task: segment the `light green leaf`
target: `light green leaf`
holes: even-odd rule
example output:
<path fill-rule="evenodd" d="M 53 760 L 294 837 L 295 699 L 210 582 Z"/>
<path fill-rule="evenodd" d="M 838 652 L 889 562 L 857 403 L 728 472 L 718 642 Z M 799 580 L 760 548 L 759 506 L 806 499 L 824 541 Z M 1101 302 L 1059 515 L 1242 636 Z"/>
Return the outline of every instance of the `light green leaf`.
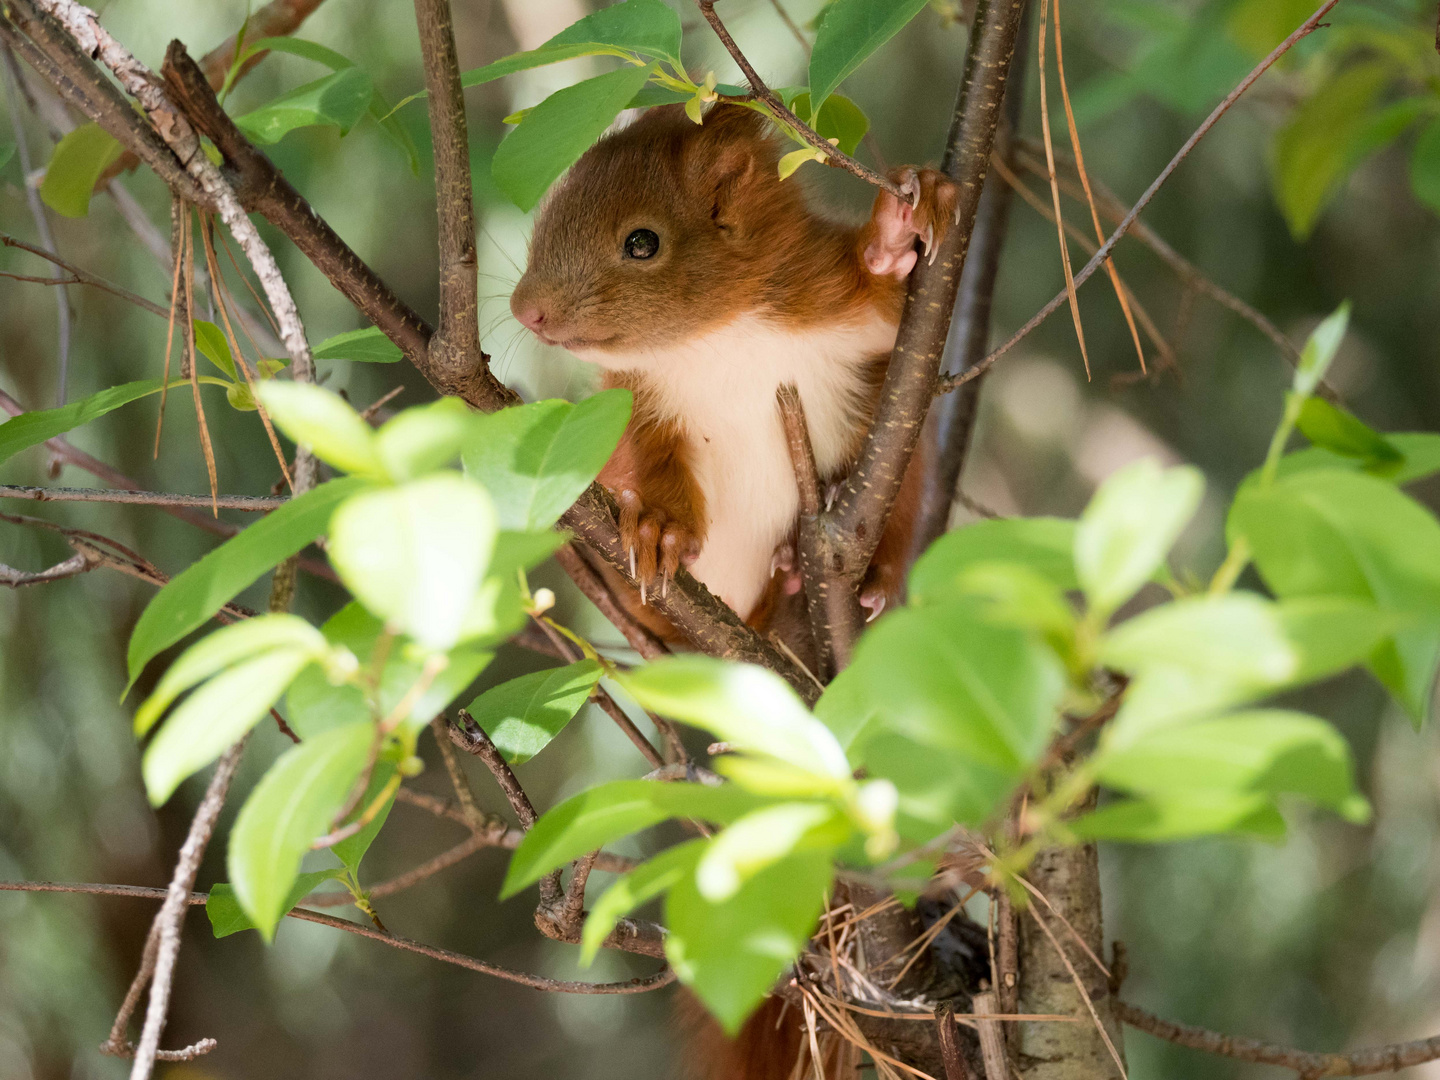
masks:
<path fill-rule="evenodd" d="M 413 479 L 441 468 L 455 461 L 467 440 L 475 430 L 478 417 L 461 398 L 447 397 L 430 403 L 403 410 L 382 426 L 375 435 L 375 445 L 379 458 L 387 474 L 397 481 Z"/>
<path fill-rule="evenodd" d="M 378 478 L 386 476 L 374 433 L 364 419 L 336 393 L 311 384 L 289 381 L 270 381 L 259 386 L 259 396 L 274 424 L 298 444 L 307 446 L 326 462 L 351 474 Z"/>
<path fill-rule="evenodd" d="M 275 762 L 249 796 L 238 815 L 229 839 L 227 867 L 236 896 L 265 939 L 271 940 L 311 842 L 328 832 L 373 749 L 376 729 L 367 722 L 330 730 L 290 749 Z"/>
<path fill-rule="evenodd" d="M 523 532 L 551 527 L 593 481 L 613 453 L 630 418 L 631 398 L 629 391 L 612 388 L 573 405 L 557 399 L 508 408 L 481 418 L 462 455 L 467 473 L 483 483 L 494 499 L 502 528 Z"/>
<path fill-rule="evenodd" d="M 787 153 L 779 159 L 777 172 L 779 181 L 786 180 L 805 164 L 811 161 L 821 162 L 825 160 L 823 152 L 814 149 L 807 147 Z"/>
<path fill-rule="evenodd" d="M 375 363 L 394 363 L 403 358 L 403 352 L 381 331 L 373 326 L 338 334 L 326 339 L 312 349 L 312 357 L 317 360 L 344 360 Z"/>
<path fill-rule="evenodd" d="M 386 821 L 394 803 L 395 794 L 393 790 L 384 803 L 367 824 L 355 834 L 333 845 L 331 849 L 342 862 L 352 877 L 358 879 L 359 868 L 361 861 Z M 346 820 L 345 825 L 358 819 L 381 794 L 394 777 L 396 766 L 392 761 L 381 761 L 376 764 L 366 789 L 353 812 Z"/>
<path fill-rule="evenodd" d="M 610 842 L 675 816 L 729 823 L 766 804 L 766 800 L 727 784 L 716 787 L 686 782 L 666 783 L 643 780 L 609 782 L 574 796 L 545 813 L 529 831 L 511 859 L 500 897 L 508 898 L 555 869 Z"/>
<path fill-rule="evenodd" d="M 1117 471 L 1103 483 L 1083 513 L 1075 537 L 1075 561 L 1078 577 L 1093 610 L 1105 617 L 1129 599 L 1160 567 L 1174 542 L 1198 506 L 1204 489 L 1200 471 L 1186 465 L 1163 470 L 1155 460 L 1146 458 Z"/>
<path fill-rule="evenodd" d="M 1411 625 L 1398 631 L 1372 655 L 1370 667 L 1418 723 L 1429 713 L 1440 652 L 1440 523 L 1424 508 L 1387 482 L 1355 471 L 1313 470 L 1278 478 L 1270 488 L 1242 487 L 1231 510 L 1230 529 L 1248 541 L 1265 584 L 1282 597 L 1341 596 L 1372 603 L 1383 611 L 1413 616 Z"/>
<path fill-rule="evenodd" d="M 1298 428 L 1312 444 L 1342 456 L 1362 459 L 1367 470 L 1382 475 L 1388 471 L 1398 471 L 1406 457 L 1394 444 L 1351 414 L 1320 398 L 1310 396 L 1301 408 L 1297 423 Z"/>
<path fill-rule="evenodd" d="M 137 381 L 112 387 L 56 409 L 26 412 L 0 423 L 0 462 L 4 462 L 18 452 L 83 425 L 137 399 L 160 392 L 164 380 L 155 379 Z M 170 386 L 185 385 L 185 380 L 173 380 Z"/>
<path fill-rule="evenodd" d="M 236 125 L 254 141 L 264 144 L 276 143 L 293 130 L 311 126 L 332 126 L 338 128 L 343 137 L 369 109 L 374 92 L 370 77 L 361 69 L 351 66 L 295 89 L 250 112 L 235 118 Z"/>
<path fill-rule="evenodd" d="M 836 0 L 827 6 L 818 28 L 809 66 L 809 80 L 814 99 L 823 104 L 831 93 L 876 50 L 897 33 L 926 6 L 927 0 Z"/>
<path fill-rule="evenodd" d="M 697 865 L 696 885 L 701 896 L 712 904 L 728 900 L 758 873 L 799 850 L 820 850 L 831 854 L 850 832 L 848 824 L 830 804 L 794 802 L 763 808 L 736 821 L 712 839 Z"/>
<path fill-rule="evenodd" d="M 1215 834 L 1235 833 L 1276 841 L 1284 837 L 1286 824 L 1268 795 L 1218 791 L 1175 794 L 1148 800 L 1124 800 L 1111 803 L 1068 824 L 1070 832 L 1080 841 L 1103 840 L 1157 843 Z"/>
<path fill-rule="evenodd" d="M 287 502 L 201 558 L 172 579 L 150 600 L 131 634 L 127 656 L 129 690 L 151 658 L 202 625 L 224 605 L 278 563 L 295 554 L 326 530 L 332 513 L 338 504 L 366 487 L 366 482 L 355 477 L 333 480 Z"/>
<path fill-rule="evenodd" d="M 833 140 L 843 153 L 853 154 L 869 128 L 869 121 L 863 111 L 850 99 L 834 93 L 824 99 L 818 118 L 811 116 L 810 93 L 805 91 L 788 95 L 781 91 L 785 104 L 822 137 L 827 140 Z"/>
<path fill-rule="evenodd" d="M 1105 785 L 1144 796 L 1166 798 L 1175 794 L 1216 792 L 1263 793 L 1272 796 L 1294 793 L 1360 823 L 1368 817 L 1368 806 L 1355 790 L 1352 759 L 1346 741 L 1331 725 L 1311 715 L 1281 710 L 1258 710 L 1152 731 L 1122 749 L 1103 748 L 1093 759 L 1099 780 Z"/>
<path fill-rule="evenodd" d="M 705 840 L 697 839 L 685 842 L 668 849 L 618 878 L 595 902 L 588 914 L 582 929 L 580 964 L 587 967 L 592 963 L 603 943 L 621 919 L 645 903 L 666 891 L 685 876 L 690 875 L 707 844 Z"/>
<path fill-rule="evenodd" d="M 266 614 L 226 626 L 203 638 L 184 652 L 168 669 L 152 693 L 138 708 L 134 722 L 136 736 L 144 736 L 179 694 L 226 668 L 257 653 L 278 648 L 294 649 L 316 656 L 323 654 L 329 645 L 322 633 L 297 616 L 286 614 Z"/>
<path fill-rule="evenodd" d="M 1296 368 L 1293 384 L 1294 393 L 1303 397 L 1311 396 L 1322 381 L 1342 342 L 1348 326 L 1350 311 L 1349 301 L 1343 301 L 1336 310 L 1316 327 L 1307 340 Z"/>
<path fill-rule="evenodd" d="M 521 764 L 538 754 L 571 720 L 590 697 L 603 671 L 596 661 L 582 660 L 560 668 L 536 672 L 510 680 L 484 692 L 471 703 L 468 710 L 490 737 L 507 761 L 513 765 Z"/>
<path fill-rule="evenodd" d="M 823 777 L 848 778 L 852 769 L 834 735 L 809 713 L 794 690 L 774 673 L 754 665 L 726 662 L 698 654 L 651 662 L 619 678 L 622 685 L 645 708 L 708 730 L 735 749 L 772 756 Z"/>
<path fill-rule="evenodd" d="M 279 52 L 303 57 L 338 71 L 354 66 L 353 62 L 342 54 L 319 43 L 287 36 L 272 36 L 246 42 L 241 63 L 262 52 Z"/>
<path fill-rule="evenodd" d="M 57 144 L 39 189 L 42 201 L 53 210 L 67 217 L 80 218 L 88 214 L 90 200 L 96 183 L 104 172 L 122 153 L 123 149 L 117 140 L 96 123 L 86 123 L 69 132 Z"/>
<path fill-rule="evenodd" d="M 264 716 L 297 674 L 313 658 L 310 650 L 278 647 L 230 667 L 195 691 L 171 714 L 145 752 L 141 770 L 151 805 L 162 805 L 182 781 L 220 756 Z"/>
<path fill-rule="evenodd" d="M 330 559 L 349 590 L 377 616 L 427 649 L 444 652 L 463 640 L 480 635 L 487 627 L 474 613 L 487 599 L 481 587 L 495 543 L 497 528 L 491 499 L 480 485 L 457 474 L 439 473 L 393 488 L 370 491 L 350 499 L 337 510 L 330 525 Z"/>
<path fill-rule="evenodd" d="M 1435 213 L 1440 214 L 1440 116 L 1429 122 L 1415 142 L 1410 159 L 1410 179 L 1412 189 L 1417 199 Z"/>
<path fill-rule="evenodd" d="M 210 889 L 205 906 L 214 937 L 218 939 L 246 930 L 255 929 L 256 925 L 242 909 L 232 887 L 227 883 L 217 883 Z M 334 879 L 343 873 L 343 868 L 334 867 L 327 869 L 299 875 L 284 903 L 284 913 L 288 913 L 325 881 Z"/>
<path fill-rule="evenodd" d="M 908 588 L 910 603 L 920 605 L 939 599 L 952 592 L 965 568 L 981 563 L 1002 562 L 1019 563 L 1031 569 L 1063 591 L 1079 589 L 1074 560 L 1076 521 L 1051 517 L 982 520 L 945 534 L 935 541 L 916 562 L 910 574 Z"/>
<path fill-rule="evenodd" d="M 197 349 L 232 381 L 240 377 L 236 369 L 229 345 L 222 330 L 213 323 L 197 319 L 193 321 Z"/>
<path fill-rule="evenodd" d="M 1296 240 L 1307 238 L 1322 211 L 1343 182 L 1362 161 L 1397 138 L 1423 110 L 1423 99 L 1411 99 L 1386 107 L 1378 105 L 1383 93 L 1396 76 L 1394 64 L 1379 59 L 1355 64 L 1324 83 L 1318 91 L 1293 112 L 1288 123 L 1273 137 L 1271 169 L 1276 199 Z"/>
<path fill-rule="evenodd" d="M 648 79 L 654 67 L 626 66 L 619 70 L 583 81 L 555 92 L 528 112 L 523 121 L 500 143 L 493 156 L 491 170 L 496 186 L 522 210 L 529 212 L 553 182 L 601 136 Z"/>
<path fill-rule="evenodd" d="M 294 680 L 287 694 L 288 720 L 303 739 L 335 727 L 371 717 L 365 694 L 354 684 L 332 685 L 319 665 L 310 665 Z M 449 651 L 447 664 L 412 703 L 401 721 L 412 730 L 425 726 L 468 687 L 493 659 L 493 653 L 464 644 Z M 330 644 L 348 649 L 358 658 L 362 669 L 370 670 L 374 648 L 383 630 L 383 624 L 354 600 L 330 618 L 321 629 Z M 382 717 L 392 716 L 423 673 L 424 662 L 406 637 L 399 637 L 390 644 L 377 696 L 377 710 Z"/>
<path fill-rule="evenodd" d="M 691 988 L 731 1036 L 771 989 L 776 979 L 804 946 L 815 927 L 832 880 L 832 862 L 828 851 L 800 851 L 755 875 L 727 900 L 713 904 L 701 895 L 693 875 L 683 875 L 670 887 L 665 908 L 667 930 L 666 955 L 681 981 Z"/>
<path fill-rule="evenodd" d="M 1290 453 L 1280 459 L 1277 476 L 1283 478 L 1303 471 L 1326 470 L 1362 470 L 1398 486 L 1408 484 L 1440 472 L 1440 434 L 1425 432 L 1403 432 L 1384 435 L 1385 440 L 1403 455 L 1399 465 L 1387 463 L 1373 463 L 1367 459 L 1345 456 L 1317 447 L 1310 447 Z M 1242 482 L 1241 491 L 1258 485 L 1260 470 L 1256 469 Z"/>

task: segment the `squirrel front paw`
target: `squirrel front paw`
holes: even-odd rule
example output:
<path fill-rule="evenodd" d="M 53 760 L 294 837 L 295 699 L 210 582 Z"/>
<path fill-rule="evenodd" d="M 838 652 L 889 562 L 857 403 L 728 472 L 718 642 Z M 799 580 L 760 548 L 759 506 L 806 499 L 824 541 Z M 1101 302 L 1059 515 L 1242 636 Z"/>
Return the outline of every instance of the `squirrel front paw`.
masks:
<path fill-rule="evenodd" d="M 959 190 L 954 182 L 938 170 L 903 167 L 890 172 L 889 177 L 909 195 L 909 201 L 898 199 L 887 191 L 880 191 L 872 210 L 871 234 L 864 250 L 865 265 L 871 274 L 903 278 L 909 274 L 918 259 L 914 241 L 920 240 L 925 254 L 932 262 L 938 245 L 953 224 Z"/>
<path fill-rule="evenodd" d="M 628 553 L 630 575 L 638 583 L 642 605 L 647 603 L 649 593 L 657 588 L 662 596 L 668 594 L 669 581 L 681 567 L 692 564 L 700 553 L 700 540 L 694 529 L 658 508 L 646 506 L 637 490 L 625 487 L 616 494 L 620 509 L 620 533 L 622 545 Z"/>

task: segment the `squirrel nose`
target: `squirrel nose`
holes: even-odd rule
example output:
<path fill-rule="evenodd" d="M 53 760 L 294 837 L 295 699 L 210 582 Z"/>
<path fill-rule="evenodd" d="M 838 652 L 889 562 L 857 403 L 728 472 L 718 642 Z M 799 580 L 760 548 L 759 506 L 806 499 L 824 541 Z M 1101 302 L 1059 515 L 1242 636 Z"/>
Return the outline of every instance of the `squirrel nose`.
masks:
<path fill-rule="evenodd" d="M 518 321 L 527 328 L 538 333 L 546 320 L 546 313 L 536 302 L 530 301 L 515 306 L 513 313 Z"/>

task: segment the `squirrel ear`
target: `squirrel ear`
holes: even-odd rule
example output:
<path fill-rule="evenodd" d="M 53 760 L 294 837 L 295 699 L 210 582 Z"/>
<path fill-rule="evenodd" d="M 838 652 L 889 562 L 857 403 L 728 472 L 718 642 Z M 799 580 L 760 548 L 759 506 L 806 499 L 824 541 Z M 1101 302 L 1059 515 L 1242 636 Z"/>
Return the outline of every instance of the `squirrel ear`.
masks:
<path fill-rule="evenodd" d="M 695 175 L 712 194 L 711 216 L 721 228 L 733 226 L 735 205 L 753 191 L 764 176 L 774 173 L 776 154 L 767 130 L 768 120 L 753 110 L 737 106 L 720 104 L 708 110 L 700 127 L 694 131 L 691 153 L 691 165 Z"/>

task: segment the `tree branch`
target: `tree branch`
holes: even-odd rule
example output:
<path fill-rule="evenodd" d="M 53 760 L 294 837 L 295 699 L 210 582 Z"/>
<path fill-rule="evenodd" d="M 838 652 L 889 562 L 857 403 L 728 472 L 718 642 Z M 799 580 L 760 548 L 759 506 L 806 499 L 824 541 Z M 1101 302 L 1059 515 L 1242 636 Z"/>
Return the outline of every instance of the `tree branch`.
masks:
<path fill-rule="evenodd" d="M 265 512 L 274 509 L 290 501 L 283 497 L 228 495 L 213 497 L 202 495 L 176 494 L 162 492 L 16 485 L 0 485 L 0 498 L 22 499 L 39 502 L 93 502 L 164 507 L 211 507 L 212 503 L 220 508 L 233 509 L 250 512 Z"/>
<path fill-rule="evenodd" d="M 1078 288 L 1108 260 L 1115 247 L 1165 183 L 1198 143 L 1241 96 L 1277 61 L 1299 41 L 1318 29 L 1324 16 L 1337 4 L 1339 0 L 1326 0 L 1318 10 L 1257 65 L 1222 101 L 1201 124 L 1137 201 L 1106 241 L 1080 272 L 1074 275 L 1074 287 Z M 943 380 L 937 392 L 948 392 L 980 377 L 1002 356 L 1027 336 L 1051 314 L 1067 302 L 1068 291 L 1063 290 L 1004 343 L 967 371 Z"/>
<path fill-rule="evenodd" d="M 872 557 L 914 451 L 939 377 L 939 367 L 962 270 L 965 264 L 999 120 L 1025 0 L 979 0 L 961 87 L 942 168 L 958 185 L 955 223 L 938 244 L 931 261 L 919 260 L 910 277 L 904 312 L 869 434 L 827 526 L 836 551 L 842 554 L 846 576 L 858 584 Z"/>
<path fill-rule="evenodd" d="M 1368 1048 L 1345 1054 L 1318 1053 L 1289 1048 L 1256 1040 L 1226 1035 L 1162 1019 L 1144 1010 L 1118 1000 L 1113 1003 L 1114 1014 L 1123 1022 L 1163 1040 L 1214 1055 L 1250 1062 L 1274 1065 L 1293 1070 L 1304 1080 L 1316 1080 L 1323 1077 L 1359 1076 L 1398 1071 L 1440 1058 L 1440 1035 L 1413 1041 Z"/>

